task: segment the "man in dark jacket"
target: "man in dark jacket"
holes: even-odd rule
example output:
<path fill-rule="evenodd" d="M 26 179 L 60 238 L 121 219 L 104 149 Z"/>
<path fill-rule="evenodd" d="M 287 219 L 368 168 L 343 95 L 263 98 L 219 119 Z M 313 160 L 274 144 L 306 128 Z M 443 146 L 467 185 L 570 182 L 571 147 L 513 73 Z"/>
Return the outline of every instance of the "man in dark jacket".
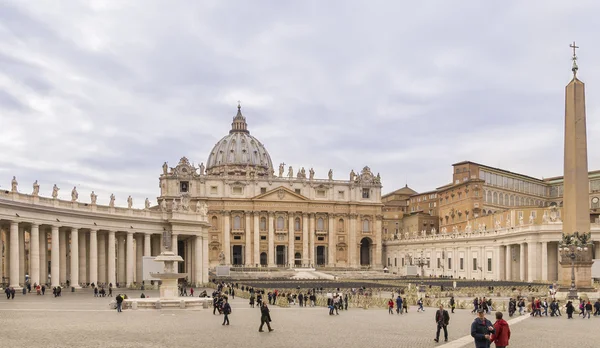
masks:
<path fill-rule="evenodd" d="M 270 312 L 268 308 L 267 303 L 263 302 L 260 311 L 261 309 L 261 324 L 259 328 L 259 332 L 263 332 L 263 325 L 266 324 L 268 328 L 269 332 L 275 330 L 271 328 L 270 324 L 271 320 L 270 316 Z"/>
<path fill-rule="evenodd" d="M 478 316 L 473 322 L 471 326 L 471 335 L 474 339 L 475 345 L 476 348 L 489 348 L 491 343 L 490 339 L 491 339 L 490 335 L 495 332 L 495 330 L 491 322 L 485 318 L 485 311 L 482 307 L 478 311 Z"/>
<path fill-rule="evenodd" d="M 123 296 L 120 294 L 118 294 L 115 299 L 116 300 L 117 308 L 117 312 L 122 312 L 122 308 Z"/>
<path fill-rule="evenodd" d="M 494 328 L 495 332 L 491 336 L 491 342 L 495 343 L 496 348 L 506 348 L 509 344 L 510 334 L 511 336 L 510 328 L 507 322 L 503 318 L 503 313 L 498 311 L 496 314 L 496 321 L 494 324 Z"/>
<path fill-rule="evenodd" d="M 436 311 L 435 318 L 437 326 L 436 338 L 434 340 L 435 342 L 439 342 L 439 339 L 440 331 L 443 327 L 445 341 L 448 341 L 448 337 L 447 326 L 449 324 L 449 320 L 450 318 L 448 312 L 444 310 L 442 305 L 440 305 L 438 311 Z"/>
<path fill-rule="evenodd" d="M 228 317 L 231 312 L 231 307 L 226 297 L 222 306 L 222 309 L 224 316 L 223 324 L 221 325 L 229 325 L 229 319 Z"/>

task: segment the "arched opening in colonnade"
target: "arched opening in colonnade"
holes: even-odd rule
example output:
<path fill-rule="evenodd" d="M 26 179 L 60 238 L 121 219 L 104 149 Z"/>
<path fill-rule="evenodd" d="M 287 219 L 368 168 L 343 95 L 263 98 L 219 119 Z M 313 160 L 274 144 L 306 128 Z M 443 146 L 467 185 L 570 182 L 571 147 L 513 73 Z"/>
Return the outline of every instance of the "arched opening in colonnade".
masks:
<path fill-rule="evenodd" d="M 371 252 L 372 246 L 373 244 L 371 239 L 367 237 L 366 237 L 361 240 L 360 245 L 360 262 L 361 266 L 370 266 L 371 264 Z"/>

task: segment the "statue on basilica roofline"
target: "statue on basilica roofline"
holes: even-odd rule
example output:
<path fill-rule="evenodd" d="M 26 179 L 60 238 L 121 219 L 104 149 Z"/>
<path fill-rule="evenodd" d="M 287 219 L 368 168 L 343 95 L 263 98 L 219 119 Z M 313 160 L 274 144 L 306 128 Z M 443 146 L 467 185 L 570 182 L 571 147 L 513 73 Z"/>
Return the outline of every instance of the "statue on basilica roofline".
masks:
<path fill-rule="evenodd" d="M 206 203 L 204 202 L 198 201 L 196 204 L 196 213 L 200 214 L 202 216 L 206 216 L 208 212 L 208 207 Z"/>
<path fill-rule="evenodd" d="M 279 168 L 279 177 L 282 178 L 284 173 L 285 168 L 284 170 L 285 163 L 280 163 Z"/>
<path fill-rule="evenodd" d="M 78 200 L 78 193 L 76 187 L 74 187 L 71 193 L 71 201 L 74 202 Z"/>
<path fill-rule="evenodd" d="M 306 179 L 306 172 L 304 167 L 302 167 L 299 173 L 300 178 L 302 179 Z"/>
<path fill-rule="evenodd" d="M 534 220 L 533 213 L 531 213 L 529 217 L 529 224 L 534 224 Z"/>
<path fill-rule="evenodd" d="M 150 209 L 150 202 L 148 198 L 146 198 L 145 201 L 145 209 Z"/>
<path fill-rule="evenodd" d="M 57 199 L 58 195 L 58 191 L 60 190 L 56 184 L 54 184 L 52 194 L 52 198 Z"/>
<path fill-rule="evenodd" d="M 90 195 L 91 200 L 91 204 L 94 205 L 95 205 L 97 200 L 97 196 L 94 192 L 93 190 Z"/>
<path fill-rule="evenodd" d="M 293 170 L 292 166 L 289 166 L 288 171 L 288 178 L 292 179 L 293 177 Z"/>
<path fill-rule="evenodd" d="M 202 161 L 199 167 L 199 175 L 204 175 L 205 171 L 205 167 L 203 163 Z"/>
<path fill-rule="evenodd" d="M 328 178 L 329 180 L 333 180 L 333 172 L 331 168 L 328 173 Z"/>
<path fill-rule="evenodd" d="M 356 175 L 353 169 L 352 169 L 350 173 L 350 182 L 354 182 L 356 179 Z"/>
<path fill-rule="evenodd" d="M 133 200 L 130 194 L 127 199 L 128 207 L 130 209 L 131 209 L 133 204 Z"/>
<path fill-rule="evenodd" d="M 109 207 L 114 208 L 115 204 L 115 195 L 113 194 L 111 194 L 110 197 Z"/>
<path fill-rule="evenodd" d="M 163 166 L 162 167 L 163 171 L 163 175 L 167 175 L 168 173 L 168 166 L 167 162 L 164 162 Z"/>
<path fill-rule="evenodd" d="M 40 185 L 38 184 L 38 180 L 36 180 L 33 184 L 33 190 L 32 194 L 33 196 L 37 196 L 39 195 L 39 191 Z"/>
<path fill-rule="evenodd" d="M 13 176 L 11 183 L 11 192 L 18 192 L 18 183 L 16 179 L 16 176 Z"/>
<path fill-rule="evenodd" d="M 309 180 L 313 181 L 312 180 L 314 179 L 314 175 L 315 173 L 313 168 L 311 167 L 309 171 Z"/>
<path fill-rule="evenodd" d="M 167 206 L 166 199 L 162 199 L 162 200 L 160 204 L 161 211 L 165 212 L 167 210 Z"/>

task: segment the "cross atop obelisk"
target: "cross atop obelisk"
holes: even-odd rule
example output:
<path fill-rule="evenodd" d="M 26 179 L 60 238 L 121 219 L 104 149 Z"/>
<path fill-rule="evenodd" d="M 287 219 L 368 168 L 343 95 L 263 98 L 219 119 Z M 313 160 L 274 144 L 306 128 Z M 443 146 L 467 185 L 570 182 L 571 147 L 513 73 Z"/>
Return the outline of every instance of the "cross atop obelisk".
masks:
<path fill-rule="evenodd" d="M 575 77 L 578 69 L 577 62 L 577 60 L 576 49 L 580 47 L 578 45 L 577 47 L 575 41 L 573 41 L 573 42 L 570 46 L 573 50 L 573 54 L 572 59 L 573 61 L 572 70 Z"/>

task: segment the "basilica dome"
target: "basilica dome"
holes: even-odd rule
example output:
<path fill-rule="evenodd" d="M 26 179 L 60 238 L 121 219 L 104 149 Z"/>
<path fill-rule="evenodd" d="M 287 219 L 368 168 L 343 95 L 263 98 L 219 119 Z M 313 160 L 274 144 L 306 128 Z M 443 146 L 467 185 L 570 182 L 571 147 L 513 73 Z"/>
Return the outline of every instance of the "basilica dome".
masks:
<path fill-rule="evenodd" d="M 228 135 L 219 140 L 213 148 L 209 156 L 206 169 L 208 175 L 250 175 L 267 176 L 273 173 L 273 168 L 270 156 L 263 144 L 249 133 L 245 117 L 241 114 L 241 106 L 238 104 L 238 111 L 232 122 L 232 127 Z"/>

